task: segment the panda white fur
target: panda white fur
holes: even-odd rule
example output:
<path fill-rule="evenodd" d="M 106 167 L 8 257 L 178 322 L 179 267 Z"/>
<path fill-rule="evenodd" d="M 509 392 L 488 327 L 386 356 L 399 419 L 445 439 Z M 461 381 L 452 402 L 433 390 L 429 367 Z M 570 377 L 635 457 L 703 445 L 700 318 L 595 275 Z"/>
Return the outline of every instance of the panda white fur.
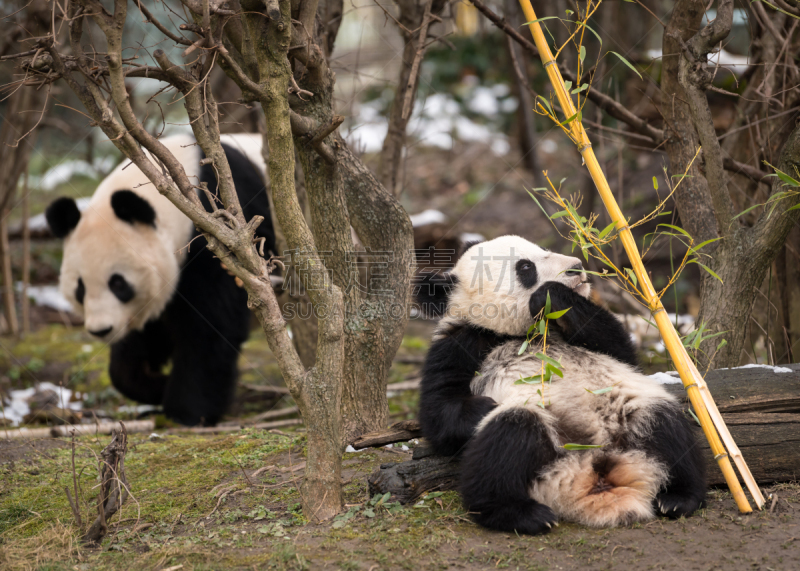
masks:
<path fill-rule="evenodd" d="M 617 318 L 588 299 L 590 288 L 578 259 L 550 252 L 516 236 L 506 236 L 470 246 L 448 275 L 428 277 L 416 295 L 427 314 L 443 313 L 426 360 L 421 385 L 419 417 L 423 432 L 440 455 L 462 455 L 460 488 L 465 504 L 477 522 L 489 528 L 531 534 L 545 533 L 560 519 L 597 527 L 621 525 L 651 519 L 657 512 L 672 518 L 691 514 L 703 504 L 706 489 L 704 465 L 695 433 L 678 402 L 659 385 L 638 372 L 635 348 Z M 541 337 L 520 355 L 528 328 L 544 307 L 549 292 L 552 311 L 570 310 L 549 325 L 546 354 L 560 361 L 563 378 L 554 375 L 548 384 L 517 384 L 517 380 L 542 373 L 542 363 L 534 354 L 543 350 Z M 595 449 L 567 451 L 566 443 L 603 446 Z"/>
<path fill-rule="evenodd" d="M 250 313 L 246 306 L 247 296 L 215 259 L 190 220 L 153 186 L 137 167 L 126 160 L 101 182 L 83 214 L 71 198 L 58 198 L 48 208 L 45 216 L 54 235 L 65 239 L 59 289 L 84 318 L 86 329 L 94 336 L 111 344 L 110 376 L 114 386 L 127 397 L 148 404 L 163 405 L 166 415 L 184 424 L 215 423 L 227 408 L 235 386 L 239 348 L 248 336 Z M 245 217 L 264 216 L 256 235 L 265 238 L 265 252 L 275 253 L 275 239 L 264 182 L 264 168 L 260 135 L 225 135 L 222 140 Z M 160 140 L 180 161 L 193 184 L 206 183 L 213 194 L 218 187 L 212 165 L 201 166 L 202 152 L 192 136 L 178 135 Z M 207 210 L 211 209 L 204 192 L 197 193 Z M 168 376 L 161 371 L 170 360 L 173 365 Z"/>

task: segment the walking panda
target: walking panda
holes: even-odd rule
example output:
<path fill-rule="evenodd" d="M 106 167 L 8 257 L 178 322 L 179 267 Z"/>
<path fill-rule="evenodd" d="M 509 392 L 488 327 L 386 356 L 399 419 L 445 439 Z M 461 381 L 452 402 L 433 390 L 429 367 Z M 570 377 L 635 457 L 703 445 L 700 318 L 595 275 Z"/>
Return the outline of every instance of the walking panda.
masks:
<path fill-rule="evenodd" d="M 111 344 L 110 377 L 113 385 L 125 396 L 145 404 L 162 405 L 166 415 L 186 425 L 215 424 L 227 408 L 235 387 L 239 350 L 249 333 L 250 312 L 247 307 L 247 294 L 220 265 L 191 221 L 160 193 L 137 167 L 126 160 L 101 182 L 83 213 L 72 198 L 58 198 L 46 209 L 46 218 L 54 236 L 65 239 L 59 289 L 84 318 L 86 330 L 98 339 Z M 246 220 L 258 215 L 265 217 L 255 234 L 265 239 L 265 255 L 275 252 L 275 238 L 264 182 L 264 163 L 260 158 L 261 140 L 260 135 L 227 135 L 222 140 Z M 217 184 L 213 165 L 201 165 L 202 152 L 192 136 L 180 135 L 160 140 L 182 165 L 195 185 L 205 182 L 212 193 L 216 193 Z M 212 210 L 204 192 L 197 193 L 207 210 Z M 168 375 L 162 371 L 169 360 L 172 365 Z"/>
<path fill-rule="evenodd" d="M 423 433 L 440 455 L 462 455 L 460 490 L 466 507 L 480 525 L 493 529 L 531 534 L 545 533 L 560 519 L 597 527 L 624 525 L 653 518 L 656 512 L 671 518 L 690 515 L 703 504 L 706 489 L 704 463 L 696 436 L 677 401 L 657 384 L 638 372 L 636 353 L 630 337 L 612 314 L 588 300 L 590 288 L 578 259 L 553 253 L 517 236 L 506 236 L 470 246 L 447 275 L 428 277 L 416 296 L 428 313 L 444 314 L 426 359 L 421 385 L 419 418 Z M 541 336 L 521 351 L 528 329 L 543 311 L 549 293 L 552 311 L 569 310 L 548 325 L 546 356 L 560 360 L 563 379 L 554 374 L 550 382 L 527 384 L 516 381 L 542 373 L 542 362 L 534 355 L 542 350 Z M 566 443 L 603 446 L 585 450 L 566 450 Z"/>

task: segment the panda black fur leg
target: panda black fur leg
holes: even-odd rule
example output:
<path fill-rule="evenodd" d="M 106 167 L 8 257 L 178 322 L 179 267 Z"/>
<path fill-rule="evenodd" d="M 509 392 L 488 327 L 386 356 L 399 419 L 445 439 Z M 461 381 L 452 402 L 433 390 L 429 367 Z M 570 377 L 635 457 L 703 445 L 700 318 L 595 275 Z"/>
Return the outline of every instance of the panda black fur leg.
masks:
<path fill-rule="evenodd" d="M 470 384 L 481 367 L 484 359 L 494 348 L 510 338 L 475 326 L 460 326 L 446 327 L 430 348 L 423 371 L 419 415 L 422 431 L 437 452 L 444 455 L 454 455 L 460 453 L 482 419 L 496 407 L 494 399 L 472 394 Z"/>
<path fill-rule="evenodd" d="M 664 404 L 643 412 L 648 426 L 647 435 L 633 440 L 629 445 L 643 451 L 648 455 L 661 461 L 668 469 L 668 480 L 666 485 L 657 495 L 654 501 L 655 512 L 660 515 L 672 519 L 690 515 L 703 506 L 707 487 L 706 468 L 697 433 L 678 405 Z"/>
<path fill-rule="evenodd" d="M 148 322 L 143 331 L 133 331 L 118 343 L 112 344 L 109 371 L 113 386 L 126 397 L 144 404 L 158 405 L 162 404 L 168 378 L 160 371 L 169 359 L 172 351 L 172 340 L 162 320 Z"/>
<path fill-rule="evenodd" d="M 206 247 L 206 240 L 196 232 L 188 256 L 182 269 L 175 295 L 165 311 L 167 321 L 173 325 L 174 351 L 172 356 L 173 365 L 163 402 L 165 414 L 186 425 L 215 424 L 226 410 L 232 398 L 238 374 L 237 364 L 241 346 L 249 335 L 250 312 L 247 306 L 247 294 L 221 266 L 219 261 Z M 259 212 L 269 212 L 266 194 L 260 174 L 239 151 L 223 144 L 232 172 L 239 199 L 247 221 Z M 269 220 L 264 220 L 255 235 L 266 238 L 266 256 L 274 249 L 274 233 Z M 217 193 L 216 177 L 212 165 L 205 165 L 201 171 L 200 180 L 207 183 L 212 195 Z M 204 194 L 200 199 L 207 210 L 212 210 Z"/>
<path fill-rule="evenodd" d="M 538 475 L 559 456 L 546 428 L 532 411 L 518 407 L 504 409 L 494 414 L 481 425 L 479 431 L 467 446 L 461 465 L 461 493 L 465 506 L 476 522 L 487 528 L 533 535 L 547 533 L 558 520 L 551 508 L 531 498 L 531 486 Z"/>
<path fill-rule="evenodd" d="M 551 312 L 559 311 L 569 308 L 569 311 L 556 321 L 556 326 L 560 329 L 565 342 L 571 345 L 584 347 L 592 351 L 605 354 L 634 367 L 639 366 L 636 350 L 629 335 L 624 329 L 620 321 L 605 309 L 595 304 L 564 284 L 552 281 L 543 284 L 530 298 L 530 314 L 536 316 L 545 306 L 548 293 L 551 301 Z"/>

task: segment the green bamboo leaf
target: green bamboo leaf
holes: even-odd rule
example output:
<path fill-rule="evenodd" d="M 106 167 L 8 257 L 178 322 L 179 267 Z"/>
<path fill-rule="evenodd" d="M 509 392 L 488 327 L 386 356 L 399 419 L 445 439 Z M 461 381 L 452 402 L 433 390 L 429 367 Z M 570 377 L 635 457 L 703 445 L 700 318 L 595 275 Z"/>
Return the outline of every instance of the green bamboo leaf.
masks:
<path fill-rule="evenodd" d="M 584 91 L 589 88 L 589 84 L 587 83 L 586 83 L 582 85 L 582 86 L 571 91 L 571 94 L 576 94 Z"/>
<path fill-rule="evenodd" d="M 542 375 L 536 375 L 528 377 L 522 378 L 514 382 L 516 384 L 535 384 L 541 382 Z"/>
<path fill-rule="evenodd" d="M 546 301 L 544 310 L 544 314 L 546 315 L 551 312 L 551 301 L 549 292 L 548 290 L 546 297 Z"/>
<path fill-rule="evenodd" d="M 625 271 L 628 275 L 629 279 L 633 282 L 635 288 L 638 284 L 638 280 L 635 273 L 629 268 L 624 268 Z"/>
<path fill-rule="evenodd" d="M 561 317 L 571 309 L 572 308 L 568 308 L 566 309 L 549 313 L 544 316 L 548 319 L 557 319 Z"/>
<path fill-rule="evenodd" d="M 617 222 L 612 222 L 599 233 L 599 238 L 602 239 L 611 232 L 615 226 Z"/>
<path fill-rule="evenodd" d="M 723 280 L 712 270 L 705 265 L 700 262 L 696 260 L 691 260 L 686 264 L 691 263 L 695 263 L 702 267 L 704 269 L 712 276 L 719 281 L 724 284 Z"/>
<path fill-rule="evenodd" d="M 631 64 L 628 60 L 618 53 L 613 51 L 608 52 L 611 53 L 618 57 L 623 63 L 631 69 L 642 79 L 642 77 L 638 70 Z"/>
<path fill-rule="evenodd" d="M 779 178 L 785 183 L 793 187 L 800 187 L 800 181 L 798 181 L 787 174 L 781 171 L 776 169 L 776 173 Z"/>
<path fill-rule="evenodd" d="M 658 225 L 658 227 L 662 226 L 670 228 L 679 232 L 685 236 L 691 239 L 691 235 L 687 232 L 681 228 L 674 225 L 663 223 Z"/>
<path fill-rule="evenodd" d="M 710 243 L 712 243 L 723 238 L 719 237 L 718 238 L 710 239 L 703 242 L 695 246 L 688 251 L 687 255 L 690 255 L 698 251 Z"/>
<path fill-rule="evenodd" d="M 580 444 L 568 443 L 563 445 L 564 449 L 569 451 L 580 450 L 584 450 L 602 448 L 604 445 L 588 445 Z"/>
<path fill-rule="evenodd" d="M 558 375 L 559 377 L 563 378 L 563 371 L 560 369 L 548 364 L 547 366 L 546 364 L 546 372 L 550 373 L 551 375 L 554 374 Z"/>
<path fill-rule="evenodd" d="M 575 22 L 580 26 L 584 27 L 588 30 L 598 39 L 600 46 L 602 46 L 602 39 L 598 33 L 591 27 L 585 22 Z"/>
<path fill-rule="evenodd" d="M 560 20 L 561 18 L 554 16 L 549 16 L 551 17 L 547 17 L 539 18 L 535 20 L 528 22 L 527 22 L 523 25 L 531 25 L 531 24 L 540 22 L 552 19 L 558 19 Z"/>
<path fill-rule="evenodd" d="M 567 125 L 579 117 L 580 113 L 580 111 L 579 111 L 575 113 L 575 114 L 559 124 L 563 126 Z"/>
<path fill-rule="evenodd" d="M 718 345 L 716 349 L 718 351 L 722 348 L 727 345 L 727 340 L 723 339 Z"/>
<path fill-rule="evenodd" d="M 535 353 L 535 357 L 546 363 L 550 364 L 560 369 L 562 364 L 557 360 L 550 357 L 540 352 Z"/>
<path fill-rule="evenodd" d="M 688 410 L 691 416 L 692 416 L 699 426 L 702 426 L 699 420 L 699 419 L 691 408 L 688 409 Z"/>
<path fill-rule="evenodd" d="M 608 386 L 610 387 L 600 388 L 602 389 L 591 390 L 587 388 L 585 390 L 590 393 L 596 395 L 600 395 L 605 394 L 612 391 L 614 388 L 614 386 Z"/>
<path fill-rule="evenodd" d="M 586 54 L 586 50 L 585 46 L 581 45 L 580 48 L 579 54 L 579 58 L 581 63 L 585 60 Z"/>
<path fill-rule="evenodd" d="M 786 212 L 792 211 L 793 210 L 800 209 L 800 204 L 798 204 L 788 209 L 787 210 Z"/>
<path fill-rule="evenodd" d="M 565 81 L 564 83 L 565 89 L 569 91 L 571 89 L 572 83 L 571 81 Z"/>
<path fill-rule="evenodd" d="M 527 348 L 528 348 L 529 343 L 530 342 L 526 339 L 523 343 L 518 352 L 518 355 L 522 355 Z"/>
<path fill-rule="evenodd" d="M 746 214 L 754 209 L 764 205 L 763 203 L 759 203 L 752 206 L 746 209 L 732 218 L 732 220 L 734 220 Z"/>
<path fill-rule="evenodd" d="M 563 217 L 569 215 L 569 212 L 567 210 L 563 210 L 553 214 L 550 218 L 552 220 Z"/>
<path fill-rule="evenodd" d="M 656 176 L 653 176 L 653 186 L 655 190 L 658 190 L 658 184 Z"/>
<path fill-rule="evenodd" d="M 549 103 L 545 98 L 540 95 L 536 97 L 544 102 L 544 105 L 548 111 L 551 116 L 555 116 L 554 115 L 553 111 Z"/>

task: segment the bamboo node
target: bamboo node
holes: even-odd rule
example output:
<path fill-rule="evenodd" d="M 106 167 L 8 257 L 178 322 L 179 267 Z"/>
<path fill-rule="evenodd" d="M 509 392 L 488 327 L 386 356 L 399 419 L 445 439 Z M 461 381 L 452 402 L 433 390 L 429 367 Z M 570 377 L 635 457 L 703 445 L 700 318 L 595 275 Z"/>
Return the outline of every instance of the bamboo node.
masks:
<path fill-rule="evenodd" d="M 554 59 L 548 61 L 543 64 L 545 69 L 547 69 L 548 66 L 556 64 L 556 60 Z"/>
<path fill-rule="evenodd" d="M 696 383 L 691 383 L 693 384 L 686 385 L 685 388 L 687 391 L 691 388 L 697 388 L 698 386 L 698 384 Z"/>
<path fill-rule="evenodd" d="M 584 145 L 580 146 L 578 150 L 581 154 L 587 149 L 592 147 L 592 145 L 590 142 L 586 142 Z"/>
<path fill-rule="evenodd" d="M 721 453 L 719 454 L 718 454 L 713 458 L 717 461 L 718 461 L 729 456 L 728 453 Z"/>

